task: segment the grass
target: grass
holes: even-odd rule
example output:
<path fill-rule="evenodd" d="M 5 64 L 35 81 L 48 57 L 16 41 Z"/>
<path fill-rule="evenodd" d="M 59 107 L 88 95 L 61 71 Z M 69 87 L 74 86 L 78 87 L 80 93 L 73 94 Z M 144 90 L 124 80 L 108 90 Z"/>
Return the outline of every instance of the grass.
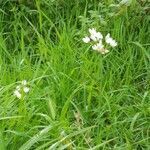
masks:
<path fill-rule="evenodd" d="M 99 2 L 95 0 L 91 1 L 87 1 L 55 0 L 51 1 L 37 0 L 32 2 L 28 1 L 7 1 L 0 2 L 0 101 L 0 150 L 27 150 L 31 149 L 42 150 L 46 149 L 51 150 L 57 149 L 61 150 L 66 149 L 86 149 L 95 150 L 100 149 L 131 150 L 135 149 L 140 150 L 145 150 L 150 148 L 150 131 L 149 127 L 150 119 L 150 107 L 149 103 L 150 97 L 150 78 L 149 27 L 149 4 L 145 1 L 138 1 L 133 0 L 123 4 L 113 0 Z M 90 47 L 82 42 L 83 37 L 92 26 L 106 35 L 109 31 L 119 44 L 116 48 L 110 49 L 110 53 L 103 55 L 96 52 L 92 51 Z M 30 91 L 21 101 L 12 94 L 21 80 L 27 80 L 30 87 Z"/>

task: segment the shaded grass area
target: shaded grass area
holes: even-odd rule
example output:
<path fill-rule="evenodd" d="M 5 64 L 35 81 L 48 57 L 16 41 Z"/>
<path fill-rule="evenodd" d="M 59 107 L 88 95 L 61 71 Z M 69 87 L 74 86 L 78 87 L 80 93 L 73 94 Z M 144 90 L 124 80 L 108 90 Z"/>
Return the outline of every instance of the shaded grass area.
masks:
<path fill-rule="evenodd" d="M 150 58 L 149 47 L 149 18 L 148 3 L 143 1 L 120 4 L 115 1 L 81 1 L 61 0 L 53 1 L 37 1 L 32 3 L 23 1 L 9 1 L 1 2 L 0 15 L 0 119 L 0 149 L 19 149 L 21 150 L 34 149 L 40 150 L 45 149 L 107 149 L 149 149 L 149 121 L 150 107 L 149 102 L 150 98 L 150 66 L 149 62 Z M 118 42 L 118 46 L 108 54 L 104 56 L 92 51 L 91 48 L 82 42 L 82 38 L 87 32 L 89 27 L 94 27 L 106 35 L 109 31 Z M 25 98 L 23 102 L 13 96 L 13 92 L 18 82 L 25 79 L 29 82 L 30 88 L 30 92 Z"/>

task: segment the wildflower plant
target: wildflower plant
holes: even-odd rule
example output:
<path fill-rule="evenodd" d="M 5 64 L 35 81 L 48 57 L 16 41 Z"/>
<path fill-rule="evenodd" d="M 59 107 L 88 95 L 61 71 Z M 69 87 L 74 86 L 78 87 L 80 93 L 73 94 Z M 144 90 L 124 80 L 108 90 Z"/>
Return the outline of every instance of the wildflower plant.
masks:
<path fill-rule="evenodd" d="M 95 28 L 91 28 L 93 29 L 89 29 L 89 31 L 90 35 L 88 36 L 86 36 L 82 39 L 84 43 L 91 43 L 92 49 L 101 53 L 101 54 L 105 54 L 109 52 L 110 51 L 106 48 L 112 47 L 116 47 L 117 46 L 117 42 L 110 36 L 110 33 L 108 33 L 105 37 L 105 39 L 101 32 L 97 32 Z"/>
<path fill-rule="evenodd" d="M 30 87 L 29 89 L 28 84 L 26 80 L 25 80 L 21 81 L 21 82 L 18 86 L 17 85 L 15 91 L 14 92 L 14 96 L 15 96 L 19 99 L 25 98 L 23 97 L 30 91 Z"/>

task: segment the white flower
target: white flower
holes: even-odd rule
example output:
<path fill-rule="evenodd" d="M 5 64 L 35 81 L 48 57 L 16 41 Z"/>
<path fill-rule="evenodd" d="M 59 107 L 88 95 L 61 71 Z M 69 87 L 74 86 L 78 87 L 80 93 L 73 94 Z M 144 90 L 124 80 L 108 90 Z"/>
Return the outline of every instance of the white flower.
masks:
<path fill-rule="evenodd" d="M 29 92 L 30 90 L 29 86 L 28 88 L 27 86 L 27 82 L 28 81 L 24 80 L 20 82 L 20 85 L 16 86 L 16 90 L 14 92 L 14 96 L 15 96 L 20 99 L 25 96 L 25 94 Z"/>
<path fill-rule="evenodd" d="M 28 93 L 30 89 L 28 87 L 24 87 L 23 90 L 25 93 Z"/>
<path fill-rule="evenodd" d="M 90 39 L 94 41 L 97 41 L 97 37 L 96 39 L 95 35 L 90 35 Z"/>
<path fill-rule="evenodd" d="M 109 43 L 110 37 L 110 33 L 108 33 L 105 38 L 106 43 Z"/>
<path fill-rule="evenodd" d="M 91 40 L 96 41 L 98 40 L 97 37 L 98 36 L 96 31 L 93 27 L 92 29 L 89 29 L 89 31 L 91 35 L 90 36 Z"/>
<path fill-rule="evenodd" d="M 19 91 L 20 90 L 20 86 L 18 86 L 15 88 Z"/>
<path fill-rule="evenodd" d="M 90 38 L 87 36 L 82 39 L 84 41 L 82 42 L 89 43 L 90 42 Z"/>
<path fill-rule="evenodd" d="M 100 42 L 97 44 L 98 49 L 102 49 L 104 46 L 102 43 L 102 41 L 98 41 Z"/>
<path fill-rule="evenodd" d="M 91 40 L 96 41 L 97 41 L 97 39 L 95 35 L 91 35 L 90 38 Z"/>
<path fill-rule="evenodd" d="M 109 44 L 111 44 L 109 45 L 113 47 L 117 46 L 117 42 L 111 38 L 109 33 L 108 33 L 105 38 L 106 43 Z"/>
<path fill-rule="evenodd" d="M 106 49 L 105 49 L 104 53 L 108 53 L 110 51 Z"/>
<path fill-rule="evenodd" d="M 92 47 L 93 50 L 97 50 L 98 51 L 104 47 L 104 44 L 103 46 L 102 41 L 98 41 L 100 42 L 92 46 Z"/>
<path fill-rule="evenodd" d="M 96 29 L 92 28 L 93 29 L 89 29 L 90 35 L 91 33 L 90 38 L 94 41 L 98 41 L 102 39 L 103 37 L 101 33 L 96 31 Z"/>
<path fill-rule="evenodd" d="M 113 39 L 110 43 L 110 44 L 112 47 L 116 47 L 117 46 L 117 42 L 114 40 Z"/>
<path fill-rule="evenodd" d="M 103 43 L 102 45 L 102 41 L 98 41 L 100 42 L 92 46 L 92 49 L 97 51 L 101 53 L 101 54 L 105 54 L 109 52 L 109 50 L 105 49 Z"/>
<path fill-rule="evenodd" d="M 21 99 L 21 97 L 22 97 L 20 92 L 17 90 L 16 91 L 15 89 L 14 94 L 17 98 Z"/>
<path fill-rule="evenodd" d="M 21 85 L 27 85 L 27 81 L 25 80 L 24 79 L 21 83 L 23 84 Z"/>
<path fill-rule="evenodd" d="M 117 46 L 117 42 L 111 37 L 110 38 L 110 33 L 108 33 L 105 37 L 105 41 L 101 41 L 103 40 L 103 36 L 101 32 L 97 32 L 95 28 L 89 28 L 89 31 L 90 35 L 85 37 L 82 39 L 85 43 L 89 43 L 91 40 L 91 45 L 93 50 L 100 52 L 101 54 L 105 54 L 109 52 L 109 50 L 104 47 L 104 46 L 109 44 L 112 48 L 113 47 Z"/>
<path fill-rule="evenodd" d="M 97 50 L 98 48 L 96 44 L 92 46 L 93 51 L 94 50 Z"/>
<path fill-rule="evenodd" d="M 95 36 L 96 36 L 97 40 L 99 40 L 103 39 L 103 35 L 99 32 L 97 32 Z"/>
<path fill-rule="evenodd" d="M 91 35 L 95 35 L 97 33 L 95 28 L 91 28 L 93 29 L 89 29 L 89 31 Z"/>
<path fill-rule="evenodd" d="M 110 51 L 104 48 L 103 48 L 99 51 L 101 54 L 105 54 L 109 52 Z"/>

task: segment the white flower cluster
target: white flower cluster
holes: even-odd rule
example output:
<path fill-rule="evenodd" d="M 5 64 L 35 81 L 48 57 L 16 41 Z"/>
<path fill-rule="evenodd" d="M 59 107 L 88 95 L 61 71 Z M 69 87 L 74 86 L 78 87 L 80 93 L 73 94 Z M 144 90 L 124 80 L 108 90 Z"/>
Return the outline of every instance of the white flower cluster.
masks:
<path fill-rule="evenodd" d="M 101 53 L 101 54 L 105 54 L 109 52 L 109 50 L 108 50 L 104 47 L 105 45 L 103 43 L 103 35 L 99 32 L 97 32 L 95 28 L 91 28 L 93 29 L 89 29 L 90 36 L 85 36 L 82 40 L 84 41 L 82 42 L 88 43 L 92 41 L 95 43 L 92 45 L 92 49 L 97 51 Z M 110 36 L 109 32 L 105 37 L 105 44 L 110 45 L 112 47 L 113 47 L 117 46 L 117 42 L 111 37 Z"/>
<path fill-rule="evenodd" d="M 14 96 L 15 96 L 19 99 L 21 99 L 22 98 L 24 94 L 28 93 L 30 89 L 27 85 L 27 81 L 25 80 L 23 80 L 20 85 L 17 86 L 14 92 Z"/>

